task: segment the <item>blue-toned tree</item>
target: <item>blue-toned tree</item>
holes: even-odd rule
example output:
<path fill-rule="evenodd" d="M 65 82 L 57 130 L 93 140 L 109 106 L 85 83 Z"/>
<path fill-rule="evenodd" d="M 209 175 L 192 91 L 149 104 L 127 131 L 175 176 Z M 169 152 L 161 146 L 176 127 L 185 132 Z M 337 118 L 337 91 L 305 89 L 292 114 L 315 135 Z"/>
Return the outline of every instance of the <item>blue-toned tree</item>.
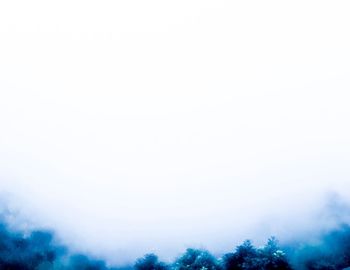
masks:
<path fill-rule="evenodd" d="M 173 269 L 178 270 L 217 270 L 221 269 L 220 265 L 217 259 L 207 251 L 205 250 L 188 248 L 186 251 L 182 256 L 177 259 L 173 265 Z"/>
<path fill-rule="evenodd" d="M 146 254 L 145 256 L 136 260 L 135 266 L 134 266 L 136 270 L 167 270 L 169 269 L 168 265 L 164 263 L 159 261 L 158 257 L 154 254 Z"/>

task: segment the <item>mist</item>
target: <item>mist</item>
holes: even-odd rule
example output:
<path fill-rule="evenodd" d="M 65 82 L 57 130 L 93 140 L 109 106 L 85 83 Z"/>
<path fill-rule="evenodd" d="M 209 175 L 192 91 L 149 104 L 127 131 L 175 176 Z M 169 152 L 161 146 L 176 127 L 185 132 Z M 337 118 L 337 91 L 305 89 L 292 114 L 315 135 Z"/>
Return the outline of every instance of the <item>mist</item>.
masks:
<path fill-rule="evenodd" d="M 246 239 L 253 239 L 258 246 L 273 234 L 285 242 L 308 237 L 348 221 L 348 216 L 328 203 L 336 197 L 345 204 L 349 203 L 350 147 L 349 107 L 350 69 L 349 3 L 345 1 L 294 1 L 288 4 L 277 1 L 258 2 L 198 1 L 106 1 L 98 3 L 94 1 L 18 1 L 0 3 L 0 191 L 11 211 L 15 213 L 18 227 L 48 228 L 73 250 L 89 253 L 117 264 L 129 263 L 149 252 L 154 252 L 168 262 L 189 247 L 207 248 L 217 255 L 226 252 Z"/>

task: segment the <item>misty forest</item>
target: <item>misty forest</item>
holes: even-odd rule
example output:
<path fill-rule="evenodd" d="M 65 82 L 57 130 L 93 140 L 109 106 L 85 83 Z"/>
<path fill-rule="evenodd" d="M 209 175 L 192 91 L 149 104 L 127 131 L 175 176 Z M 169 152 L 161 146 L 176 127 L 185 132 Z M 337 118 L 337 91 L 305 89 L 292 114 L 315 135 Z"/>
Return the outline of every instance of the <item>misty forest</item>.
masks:
<path fill-rule="evenodd" d="M 223 0 L 4 0 L 0 2 L 0 270 L 350 270 L 350 0 L 237 1 Z"/>
<path fill-rule="evenodd" d="M 9 270 L 15 269 L 22 270 L 47 270 L 54 269 L 71 270 L 75 269 L 90 270 L 126 270 L 130 269 L 139 270 L 238 270 L 249 269 L 253 270 L 274 269 L 344 269 L 350 266 L 350 227 L 345 224 L 326 233 L 315 242 L 299 243 L 292 243 L 280 245 L 275 237 L 271 237 L 263 247 L 257 247 L 248 239 L 225 254 L 216 257 L 208 251 L 203 249 L 188 248 L 183 254 L 178 256 L 173 262 L 163 262 L 154 254 L 147 254 L 137 260 L 133 265 L 122 267 L 112 267 L 105 261 L 82 254 L 74 254 L 66 246 L 59 244 L 52 232 L 45 230 L 23 231 L 12 228 L 3 217 L 0 226 L 0 269 Z"/>

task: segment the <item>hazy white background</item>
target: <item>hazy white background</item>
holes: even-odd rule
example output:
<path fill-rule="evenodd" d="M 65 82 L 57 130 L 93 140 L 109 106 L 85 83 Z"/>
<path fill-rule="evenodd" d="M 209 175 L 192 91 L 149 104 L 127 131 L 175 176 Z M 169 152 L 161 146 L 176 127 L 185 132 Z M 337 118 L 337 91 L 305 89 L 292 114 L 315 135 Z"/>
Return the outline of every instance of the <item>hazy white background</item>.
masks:
<path fill-rule="evenodd" d="M 132 1 L 1 1 L 0 6 L 0 191 L 12 198 L 12 205 L 38 225 L 54 228 L 63 240 L 78 249 L 107 257 L 113 262 L 127 262 L 147 252 L 155 251 L 165 259 L 174 257 L 187 246 L 202 246 L 218 253 L 229 250 L 246 237 L 260 241 L 272 233 L 284 239 L 307 232 L 328 221 L 319 217 L 330 191 L 349 196 L 350 179 L 350 105 L 350 1 Z"/>

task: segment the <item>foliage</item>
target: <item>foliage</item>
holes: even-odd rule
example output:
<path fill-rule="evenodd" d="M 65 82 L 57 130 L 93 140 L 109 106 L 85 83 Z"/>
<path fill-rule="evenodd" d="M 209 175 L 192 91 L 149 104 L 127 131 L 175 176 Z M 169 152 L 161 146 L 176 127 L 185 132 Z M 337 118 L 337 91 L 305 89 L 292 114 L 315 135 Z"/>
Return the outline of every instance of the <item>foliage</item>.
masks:
<path fill-rule="evenodd" d="M 56 246 L 52 245 L 53 239 L 52 233 L 44 231 L 34 231 L 29 236 L 25 237 L 19 233 L 11 233 L 5 225 L 1 223 L 0 228 L 0 267 L 6 269 L 38 269 L 44 265 L 53 266 L 54 262 L 65 253 L 65 249 L 60 246 Z"/>
<path fill-rule="evenodd" d="M 168 268 L 168 266 L 164 263 L 159 261 L 157 256 L 154 254 L 147 254 L 142 258 L 137 259 L 137 260 L 134 267 L 135 267 L 136 270 L 167 270 Z"/>
<path fill-rule="evenodd" d="M 257 249 L 250 240 L 245 241 L 232 252 L 224 255 L 219 260 L 206 250 L 189 248 L 171 264 L 162 263 L 155 254 L 147 254 L 143 257 L 136 260 L 133 269 L 138 270 L 289 270 L 293 269 L 300 270 L 336 270 L 350 267 L 350 229 L 349 225 L 344 225 L 336 230 L 326 233 L 314 243 L 289 245 L 282 250 L 277 240 L 273 237 L 268 240 L 265 246 Z M 53 234 L 49 231 L 34 231 L 30 233 L 16 232 L 9 229 L 5 223 L 0 221 L 0 270 L 122 270 L 122 269 L 108 267 L 104 261 L 94 259 L 82 254 L 71 254 L 68 249 L 56 242 Z"/>
<path fill-rule="evenodd" d="M 99 260 L 92 260 L 88 257 L 84 255 L 78 254 L 80 255 L 73 255 L 70 259 L 70 261 L 69 268 L 73 270 L 75 269 L 84 270 L 103 270 L 107 269 L 107 268 L 104 262 Z"/>
<path fill-rule="evenodd" d="M 259 249 L 255 248 L 249 240 L 246 241 L 241 245 L 236 248 L 236 252 L 232 253 L 226 254 L 223 259 L 224 268 L 227 270 L 263 270 L 267 269 L 276 270 L 287 270 L 291 268 L 286 257 L 284 252 L 279 248 L 276 238 L 270 238 L 267 243 L 264 247 Z"/>
<path fill-rule="evenodd" d="M 182 256 L 175 261 L 173 268 L 177 270 L 216 270 L 220 269 L 220 266 L 216 258 L 207 251 L 206 250 L 194 249 L 190 248 L 186 250 L 186 251 Z"/>
<path fill-rule="evenodd" d="M 309 244 L 302 244 L 295 248 L 293 253 L 291 259 L 293 263 L 297 269 L 321 270 L 330 269 L 328 270 L 337 269 L 341 269 L 346 268 L 350 266 L 350 227 L 347 225 L 342 225 L 337 229 L 332 231 L 324 235 L 323 238 L 315 243 Z"/>

